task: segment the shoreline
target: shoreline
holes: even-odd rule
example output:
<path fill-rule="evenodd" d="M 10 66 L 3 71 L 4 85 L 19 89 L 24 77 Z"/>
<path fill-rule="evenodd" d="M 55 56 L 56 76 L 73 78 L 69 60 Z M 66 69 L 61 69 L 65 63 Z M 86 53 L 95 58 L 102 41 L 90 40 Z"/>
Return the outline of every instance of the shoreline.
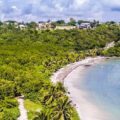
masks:
<path fill-rule="evenodd" d="M 85 59 L 78 62 L 73 63 L 66 66 L 62 68 L 52 75 L 54 76 L 51 77 L 51 81 L 55 84 L 58 82 L 62 82 L 63 83 L 65 88 L 66 88 L 68 93 L 71 93 L 69 94 L 68 95 L 70 99 L 71 101 L 72 99 L 72 104 L 76 106 L 75 107 L 79 116 L 81 120 L 100 120 L 104 118 L 102 118 L 103 114 L 95 105 L 91 104 L 87 98 L 87 93 L 84 91 L 82 91 L 78 89 L 75 87 L 75 83 L 77 79 L 77 76 L 78 74 L 81 75 L 81 77 L 79 81 L 82 82 L 82 77 L 86 71 L 87 68 L 104 60 L 108 58 L 104 57 L 97 57 L 91 58 L 93 57 L 89 57 Z M 100 118 L 97 117 L 99 116 Z"/>
<path fill-rule="evenodd" d="M 58 82 L 60 82 L 64 83 L 64 80 L 72 71 L 81 66 L 82 67 L 83 66 L 87 66 L 85 67 L 89 66 L 88 67 L 102 60 L 109 59 L 109 57 L 103 57 L 99 56 L 97 57 L 88 57 L 79 61 L 79 62 L 72 63 L 65 66 L 54 73 L 53 74 L 51 77 L 51 81 L 55 84 Z"/>

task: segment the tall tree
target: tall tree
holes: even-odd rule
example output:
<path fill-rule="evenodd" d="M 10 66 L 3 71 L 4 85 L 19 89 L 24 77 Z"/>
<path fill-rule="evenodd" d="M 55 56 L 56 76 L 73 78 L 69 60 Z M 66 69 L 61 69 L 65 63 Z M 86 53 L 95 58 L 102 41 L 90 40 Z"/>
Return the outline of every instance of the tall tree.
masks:
<path fill-rule="evenodd" d="M 68 25 L 76 26 L 76 20 L 74 18 L 70 18 L 70 22 L 69 20 Z"/>
<path fill-rule="evenodd" d="M 28 28 L 32 29 L 36 29 L 37 25 L 37 23 L 35 22 L 29 22 L 31 23 L 27 23 Z"/>
<path fill-rule="evenodd" d="M 71 120 L 72 116 L 71 117 L 72 113 L 72 109 L 73 110 L 71 106 L 71 101 L 69 101 L 68 97 L 64 97 L 66 98 L 62 98 L 58 101 L 57 106 L 53 108 L 53 120 Z"/>

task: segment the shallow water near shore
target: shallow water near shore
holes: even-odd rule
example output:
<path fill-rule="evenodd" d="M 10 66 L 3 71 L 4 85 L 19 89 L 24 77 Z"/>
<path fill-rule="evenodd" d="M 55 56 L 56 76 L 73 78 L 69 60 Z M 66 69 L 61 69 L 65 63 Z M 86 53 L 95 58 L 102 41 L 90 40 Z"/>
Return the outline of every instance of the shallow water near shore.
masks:
<path fill-rule="evenodd" d="M 101 119 L 99 120 L 120 120 L 120 59 L 109 59 L 111 60 L 106 60 L 99 63 L 93 65 L 89 67 L 86 67 L 85 70 L 84 75 L 82 75 L 82 78 L 81 77 L 81 73 L 79 77 L 79 75 L 77 75 L 77 78 L 75 82 L 74 83 L 74 87 L 81 91 L 83 91 L 88 94 L 87 95 L 86 99 L 92 104 L 96 106 L 103 115 Z M 96 120 L 97 117 L 99 118 L 102 116 L 98 116 L 97 115 L 95 119 Z M 79 78 L 81 79 L 83 79 L 81 80 L 79 80 Z M 86 114 L 87 116 L 87 113 Z"/>

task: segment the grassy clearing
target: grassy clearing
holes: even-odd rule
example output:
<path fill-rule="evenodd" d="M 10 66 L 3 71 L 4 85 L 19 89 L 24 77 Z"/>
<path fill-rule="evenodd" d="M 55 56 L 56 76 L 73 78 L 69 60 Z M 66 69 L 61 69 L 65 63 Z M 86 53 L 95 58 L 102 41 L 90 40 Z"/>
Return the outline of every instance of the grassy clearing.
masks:
<path fill-rule="evenodd" d="M 27 108 L 28 114 L 28 119 L 31 120 L 35 117 L 35 113 L 38 112 L 40 112 L 41 108 L 42 109 L 41 105 L 33 102 L 28 99 L 26 99 L 24 103 L 26 110 Z"/>

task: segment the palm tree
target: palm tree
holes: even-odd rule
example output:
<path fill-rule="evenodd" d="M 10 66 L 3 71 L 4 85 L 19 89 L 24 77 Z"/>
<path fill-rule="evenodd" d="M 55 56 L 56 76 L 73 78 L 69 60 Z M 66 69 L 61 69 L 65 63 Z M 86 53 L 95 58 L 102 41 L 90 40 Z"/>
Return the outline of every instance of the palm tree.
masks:
<path fill-rule="evenodd" d="M 56 86 L 57 91 L 60 91 L 64 93 L 66 92 L 66 90 L 62 83 L 60 82 L 58 82 Z"/>
<path fill-rule="evenodd" d="M 52 116 L 53 116 L 53 120 L 71 120 L 72 116 L 72 111 L 73 109 L 71 105 L 71 101 L 69 101 L 68 97 L 63 97 L 65 98 L 60 98 L 62 99 L 58 100 L 57 104 L 58 105 L 53 107 L 53 111 Z"/>
<path fill-rule="evenodd" d="M 36 113 L 36 117 L 32 120 L 51 120 L 50 116 L 51 112 L 51 111 L 47 109 L 43 109 L 40 113 Z"/>
<path fill-rule="evenodd" d="M 50 90 L 44 91 L 44 95 L 43 93 L 42 98 L 41 100 L 44 106 L 45 105 L 49 105 L 64 95 L 65 89 L 61 83 L 58 83 L 56 86 L 52 86 L 48 89 Z"/>

